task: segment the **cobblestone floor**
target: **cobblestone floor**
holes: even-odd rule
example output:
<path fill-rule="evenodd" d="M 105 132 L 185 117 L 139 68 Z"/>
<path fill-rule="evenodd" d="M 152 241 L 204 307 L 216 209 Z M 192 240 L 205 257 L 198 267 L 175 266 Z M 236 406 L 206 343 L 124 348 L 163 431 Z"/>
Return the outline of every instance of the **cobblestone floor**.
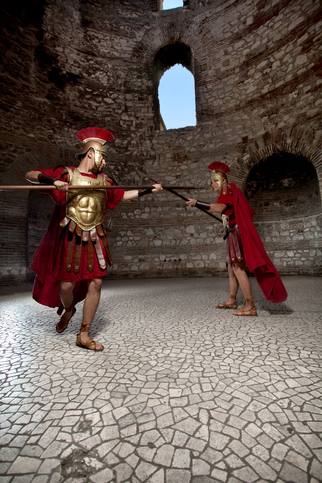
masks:
<path fill-rule="evenodd" d="M 259 317 L 234 317 L 230 311 L 216 309 L 213 303 L 227 299 L 228 278 L 165 279 L 104 281 L 101 301 L 92 332 L 94 338 L 106 346 L 101 354 L 76 347 L 75 340 L 80 323 L 81 305 L 66 331 L 60 335 L 55 332 L 56 310 L 42 307 L 31 299 L 29 286 L 14 295 L 0 294 L 1 326 L 1 388 L 0 467 L 1 483 L 116 482 L 149 483 L 273 482 L 314 483 L 322 481 L 322 346 L 321 299 L 322 277 L 284 277 L 289 296 L 286 303 L 278 305 L 266 302 L 253 278 L 252 282 Z"/>

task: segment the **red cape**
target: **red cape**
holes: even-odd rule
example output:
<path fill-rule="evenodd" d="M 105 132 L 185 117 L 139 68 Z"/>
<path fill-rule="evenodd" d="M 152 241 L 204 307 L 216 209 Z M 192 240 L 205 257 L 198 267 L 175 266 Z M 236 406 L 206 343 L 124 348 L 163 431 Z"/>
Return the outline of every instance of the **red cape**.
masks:
<path fill-rule="evenodd" d="M 32 263 L 31 268 L 36 274 L 33 287 L 32 296 L 40 304 L 53 308 L 58 306 L 58 314 L 62 312 L 63 308 L 59 294 L 60 284 L 60 280 L 54 276 L 54 255 L 61 231 L 60 222 L 63 218 L 65 213 L 65 207 L 55 205 L 47 230 L 42 242 L 36 252 Z M 86 297 L 87 290 L 87 281 L 85 280 L 82 282 L 76 282 L 74 289 L 74 306 Z"/>
<path fill-rule="evenodd" d="M 267 300 L 277 303 L 281 303 L 287 299 L 287 292 L 279 275 L 274 265 L 268 256 L 261 240 L 252 220 L 253 216 L 255 212 L 251 207 L 243 194 L 237 187 L 235 183 L 230 183 L 232 191 L 235 214 L 236 219 L 241 235 L 245 259 L 250 271 L 254 273 L 256 279 Z"/>

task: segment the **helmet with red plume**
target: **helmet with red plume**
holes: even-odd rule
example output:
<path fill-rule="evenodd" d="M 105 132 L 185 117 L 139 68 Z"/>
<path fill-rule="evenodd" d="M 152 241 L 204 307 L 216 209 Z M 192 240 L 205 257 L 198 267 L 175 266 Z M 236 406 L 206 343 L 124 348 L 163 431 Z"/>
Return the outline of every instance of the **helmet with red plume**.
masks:
<path fill-rule="evenodd" d="M 85 156 L 89 149 L 92 149 L 95 153 L 95 164 L 98 168 L 102 161 L 103 156 L 107 156 L 107 148 L 106 143 L 114 139 L 113 134 L 107 130 L 100 128 L 94 127 L 90 127 L 79 131 L 76 136 L 79 140 L 83 142 L 83 147 L 81 153 L 78 153 L 74 156 L 80 161 Z"/>
<path fill-rule="evenodd" d="M 212 172 L 211 177 L 211 181 L 216 181 L 218 184 L 219 190 L 220 192 L 223 188 L 223 183 L 225 179 L 227 183 L 228 182 L 227 177 L 227 173 L 230 172 L 230 168 L 224 163 L 222 162 L 216 161 L 211 163 L 208 167 Z"/>

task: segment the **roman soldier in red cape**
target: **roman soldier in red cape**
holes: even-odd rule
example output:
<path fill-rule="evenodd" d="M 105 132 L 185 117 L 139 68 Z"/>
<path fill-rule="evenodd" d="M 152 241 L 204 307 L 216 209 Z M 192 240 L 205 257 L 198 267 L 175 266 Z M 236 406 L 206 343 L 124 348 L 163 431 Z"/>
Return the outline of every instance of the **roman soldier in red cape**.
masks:
<path fill-rule="evenodd" d="M 226 243 L 226 264 L 228 268 L 229 275 L 230 295 L 227 301 L 217 304 L 216 307 L 223 309 L 235 309 L 232 315 L 243 316 L 257 316 L 257 311 L 253 299 L 250 282 L 245 269 L 245 261 L 250 271 L 254 273 L 255 277 L 267 300 L 277 303 L 285 301 L 287 297 L 287 292 L 275 267 L 267 254 L 252 220 L 254 212 L 243 194 L 233 182 L 228 184 L 227 174 L 231 169 L 223 162 L 213 162 L 207 167 L 212 171 L 211 178 L 212 189 L 218 192 L 217 203 L 206 203 L 192 199 L 186 202 L 190 206 L 222 214 L 223 223 L 227 230 Z M 239 285 L 244 295 L 244 307 L 237 310 L 236 297 Z"/>
<path fill-rule="evenodd" d="M 88 334 L 99 303 L 102 281 L 107 272 L 107 267 L 112 265 L 107 239 L 107 231 L 104 225 L 105 211 L 115 209 L 121 200 L 131 200 L 150 193 L 151 189 L 125 191 L 121 189 L 100 189 L 95 187 L 117 185 L 115 181 L 102 172 L 105 165 L 108 153 L 107 143 L 115 138 L 108 130 L 98 128 L 87 128 L 80 131 L 75 135 L 83 144 L 81 152 L 75 155 L 80 164 L 77 168 L 59 165 L 52 169 L 34 169 L 26 174 L 26 179 L 31 182 L 47 185 L 54 185 L 57 189 L 47 192 L 56 204 L 46 233 L 34 257 L 31 267 L 36 274 L 33 290 L 33 298 L 39 303 L 49 307 L 58 307 L 58 314 L 65 310 L 56 327 L 58 333 L 63 333 L 76 310 L 76 304 L 84 299 L 82 324 L 75 345 L 96 351 L 102 351 L 104 346 L 89 338 Z M 162 186 L 156 183 L 152 191 L 162 191 Z M 69 185 L 83 187 L 79 189 L 68 190 Z"/>

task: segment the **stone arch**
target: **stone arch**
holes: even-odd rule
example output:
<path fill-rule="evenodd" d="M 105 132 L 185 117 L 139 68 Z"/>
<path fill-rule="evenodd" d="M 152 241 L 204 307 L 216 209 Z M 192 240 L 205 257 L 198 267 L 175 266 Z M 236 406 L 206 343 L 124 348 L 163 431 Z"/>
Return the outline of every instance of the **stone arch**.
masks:
<path fill-rule="evenodd" d="M 265 161 L 269 157 L 275 154 L 287 153 L 296 157 L 302 157 L 310 161 L 315 169 L 319 184 L 320 194 L 322 194 L 322 142 L 321 138 L 316 139 L 313 132 L 305 131 L 290 130 L 284 132 L 270 133 L 266 132 L 261 136 L 255 139 L 249 139 L 245 137 L 237 148 L 240 152 L 236 163 L 232 163 L 232 173 L 235 174 L 236 181 L 244 190 L 247 177 L 251 169 L 261 162 Z"/>
<path fill-rule="evenodd" d="M 160 18 L 154 27 L 148 29 L 133 50 L 133 57 L 137 59 L 137 62 L 144 65 L 144 69 L 149 72 L 153 83 L 152 94 L 154 102 L 154 112 L 159 113 L 159 108 L 157 96 L 158 83 L 161 77 L 161 75 L 155 84 L 154 71 L 154 61 L 159 51 L 168 46 L 179 44 L 187 46 L 190 50 L 191 54 L 191 61 L 186 62 L 186 56 L 179 62 L 191 72 L 195 79 L 195 90 L 197 123 L 205 111 L 205 107 L 201 105 L 202 94 L 200 88 L 203 79 L 201 59 L 205 57 L 205 41 L 201 42 L 196 35 L 191 17 L 194 13 L 183 10 L 169 17 Z M 207 44 L 213 45 L 216 40 L 213 33 L 205 23 L 203 29 Z M 156 130 L 160 128 L 160 118 L 158 113 L 154 118 Z M 173 63 L 168 68 L 172 67 Z"/>
<path fill-rule="evenodd" d="M 288 156 L 305 160 L 310 167 L 314 174 L 315 187 L 317 187 L 319 204 L 315 205 L 315 211 L 311 209 L 311 199 L 307 197 L 305 206 L 302 211 L 285 212 L 283 217 L 271 217 L 263 211 L 263 216 L 254 216 L 254 222 L 264 244 L 266 250 L 275 265 L 282 274 L 285 269 L 289 273 L 321 273 L 321 252 L 320 248 L 321 232 L 321 201 L 322 157 L 321 140 L 311 131 L 301 131 L 293 129 L 288 131 L 273 133 L 265 133 L 258 138 L 249 140 L 246 136 L 237 148 L 240 153 L 236 160 L 230 164 L 232 178 L 244 192 L 249 174 L 253 168 L 264 162 L 269 162 L 271 156 Z"/>
<path fill-rule="evenodd" d="M 308 212 L 312 215 L 321 212 L 321 200 L 318 180 L 314 166 L 306 157 L 289 153 L 281 150 L 280 152 L 271 154 L 265 159 L 261 161 L 251 169 L 247 177 L 244 190 L 246 197 L 254 209 L 256 214 L 254 219 L 257 221 L 280 221 L 305 216 Z"/>

